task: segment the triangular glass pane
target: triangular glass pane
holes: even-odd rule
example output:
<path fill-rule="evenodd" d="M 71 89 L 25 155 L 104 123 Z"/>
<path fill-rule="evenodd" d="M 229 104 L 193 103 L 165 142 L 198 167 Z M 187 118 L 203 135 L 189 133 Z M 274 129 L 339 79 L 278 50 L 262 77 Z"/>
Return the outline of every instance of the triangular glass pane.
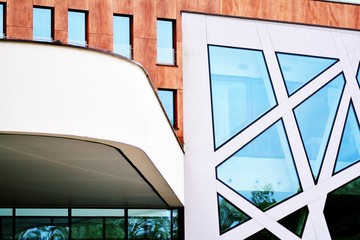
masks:
<path fill-rule="evenodd" d="M 245 239 L 248 240 L 279 240 L 279 238 L 266 229 L 264 229 L 251 236 Z"/>
<path fill-rule="evenodd" d="M 360 233 L 360 223 L 359 219 L 360 213 L 360 178 L 358 178 L 328 194 L 325 205 L 324 210 L 324 214 L 331 237 L 331 239 L 359 239 Z"/>
<path fill-rule="evenodd" d="M 319 57 L 293 54 L 283 53 L 276 53 L 277 57 L 287 90 L 289 95 L 291 95 L 296 91 L 305 85 L 313 79 L 319 75 L 339 60 L 336 59 Z"/>
<path fill-rule="evenodd" d="M 279 223 L 301 238 L 304 230 L 307 218 L 309 212 L 307 207 L 306 206 L 302 208 L 285 217 L 280 220 L 279 219 Z"/>
<path fill-rule="evenodd" d="M 234 228 L 244 222 L 251 218 L 219 194 L 218 195 L 218 200 L 219 216 L 219 220 L 220 234 L 222 234 Z"/>
<path fill-rule="evenodd" d="M 215 150 L 242 130 L 255 120 L 259 118 L 277 104 L 273 91 L 267 68 L 262 51 L 245 49 L 215 46 L 209 46 L 210 81 L 211 87 L 212 106 Z"/>
<path fill-rule="evenodd" d="M 307 155 L 312 171 L 314 178 L 317 179 L 322 161 L 328 141 L 333 124 L 344 86 L 344 79 L 343 74 L 340 74 L 330 82 L 297 107 L 295 109 L 295 114 Z"/>
<path fill-rule="evenodd" d="M 355 111 L 351 103 L 347 117 L 343 134 L 340 145 L 339 151 L 336 162 L 335 169 L 335 173 L 359 161 L 360 161 L 360 134 L 359 123 L 355 115 Z"/>
<path fill-rule="evenodd" d="M 230 188 L 248 200 L 261 209 L 264 210 L 297 193 L 301 190 L 292 155 L 290 151 L 287 139 L 282 122 L 278 121 L 242 148 L 229 158 L 219 165 L 216 169 L 218 179 Z"/>
<path fill-rule="evenodd" d="M 357 77 L 359 88 L 360 86 L 360 62 L 359 65 L 357 72 Z"/>

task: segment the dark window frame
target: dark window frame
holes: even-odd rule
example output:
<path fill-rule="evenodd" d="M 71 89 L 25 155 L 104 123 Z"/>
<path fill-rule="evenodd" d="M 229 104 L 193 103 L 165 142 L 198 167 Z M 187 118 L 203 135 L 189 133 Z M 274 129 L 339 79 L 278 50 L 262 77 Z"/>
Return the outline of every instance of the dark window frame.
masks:
<path fill-rule="evenodd" d="M 114 17 L 125 17 L 129 18 L 129 43 L 131 47 L 130 52 L 130 59 L 135 59 L 133 58 L 134 54 L 134 43 L 133 38 L 134 40 L 133 29 L 133 15 L 121 14 L 114 13 L 113 16 Z M 113 31 L 113 35 L 114 37 L 114 33 Z"/>
<path fill-rule="evenodd" d="M 156 65 L 162 66 L 166 66 L 177 67 L 177 38 L 176 23 L 176 19 L 162 18 L 157 18 L 157 21 L 164 21 L 171 22 L 172 24 L 172 36 L 173 38 L 172 45 L 174 53 L 174 60 L 173 64 L 159 63 L 157 61 Z M 158 32 L 158 29 L 157 30 Z"/>
<path fill-rule="evenodd" d="M 51 22 L 50 26 L 51 28 L 51 32 L 50 30 L 51 36 L 49 37 L 51 37 L 50 41 L 54 41 L 55 33 L 54 35 L 55 31 L 55 22 L 54 11 L 55 13 L 54 7 L 42 6 L 38 5 L 34 5 L 33 7 L 33 11 L 35 8 L 40 9 L 49 9 L 51 12 Z M 34 21 L 33 23 L 33 29 L 34 27 Z M 38 39 L 37 41 L 39 41 Z M 33 36 L 34 38 L 34 35 Z"/>
<path fill-rule="evenodd" d="M 2 11 L 3 17 L 3 38 L 6 38 L 6 14 L 7 3 L 5 2 L 0 2 L 0 6 L 1 4 L 3 8 L 3 13 Z M 1 36 L 0 38 L 1 40 Z"/>
<path fill-rule="evenodd" d="M 89 26 L 88 15 L 88 11 L 84 10 L 74 9 L 68 9 L 67 13 L 68 13 L 67 17 L 69 16 L 69 12 L 71 12 L 84 13 L 85 19 L 85 45 L 80 45 L 69 42 L 69 38 L 67 41 L 69 45 L 79 46 L 84 47 L 88 47 L 89 45 L 89 32 L 88 30 Z M 69 32 L 69 28 L 67 32 L 68 34 Z M 68 19 L 67 21 L 69 21 Z"/>

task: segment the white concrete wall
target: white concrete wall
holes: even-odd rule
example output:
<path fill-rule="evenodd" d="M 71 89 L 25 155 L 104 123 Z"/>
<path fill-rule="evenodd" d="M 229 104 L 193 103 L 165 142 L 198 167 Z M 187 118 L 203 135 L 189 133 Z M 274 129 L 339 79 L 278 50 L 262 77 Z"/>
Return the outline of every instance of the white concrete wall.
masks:
<path fill-rule="evenodd" d="M 360 175 L 360 162 L 333 177 L 331 175 L 335 157 L 341 134 L 350 97 L 359 116 L 360 110 L 360 92 L 355 76 L 360 58 L 360 32 L 262 21 L 188 13 L 182 13 L 183 34 L 184 90 L 184 121 L 185 159 L 185 205 L 186 239 L 243 239 L 265 228 L 272 232 L 281 239 L 300 239 L 297 236 L 281 225 L 277 221 L 307 204 L 310 213 L 302 239 L 331 239 L 323 213 L 326 194 Z M 207 44 L 263 50 L 278 103 L 276 107 L 227 143 L 218 150 L 214 151 Z M 280 118 L 283 119 L 296 164 L 303 192 L 264 212 L 260 210 L 216 179 L 216 166 L 226 159 Z M 297 105 L 341 72 L 345 73 L 346 85 L 333 131 L 333 135 L 320 176 L 319 184 L 314 182 L 305 154 L 292 110 Z M 288 97 L 276 58 L 275 52 L 281 52 L 337 58 L 341 60 L 294 95 Z M 251 217 L 251 220 L 244 223 L 220 236 L 217 202 L 216 201 L 218 192 Z"/>
<path fill-rule="evenodd" d="M 0 87 L 0 132 L 21 133 L 33 133 L 43 135 L 58 135 L 108 143 L 122 150 L 169 204 L 173 206 L 181 206 L 184 201 L 184 189 L 183 152 L 181 148 L 144 70 L 137 64 L 105 53 L 79 48 L 27 42 L 0 41 L 0 64 L 1 68 Z"/>

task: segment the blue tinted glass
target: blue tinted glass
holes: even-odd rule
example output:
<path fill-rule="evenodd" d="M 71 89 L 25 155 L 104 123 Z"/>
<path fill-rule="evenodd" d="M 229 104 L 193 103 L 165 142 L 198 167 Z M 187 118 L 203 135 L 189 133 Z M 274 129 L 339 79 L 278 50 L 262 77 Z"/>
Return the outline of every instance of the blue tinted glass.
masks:
<path fill-rule="evenodd" d="M 162 104 L 168 117 L 170 122 L 173 127 L 175 122 L 174 119 L 174 92 L 171 90 L 158 90 L 158 94 Z"/>
<path fill-rule="evenodd" d="M 52 16 L 51 9 L 38 8 L 34 8 L 33 11 L 33 39 L 36 40 L 47 41 L 51 41 L 52 39 L 51 33 L 52 29 L 51 28 L 52 24 L 51 20 Z"/>
<path fill-rule="evenodd" d="M 128 58 L 131 58 L 131 54 L 130 35 L 130 17 L 122 16 L 114 16 L 113 19 L 113 27 L 114 47 L 114 52 L 122 55 Z"/>
<path fill-rule="evenodd" d="M 360 86 L 360 62 L 359 65 L 357 73 L 357 77 L 359 88 Z"/>
<path fill-rule="evenodd" d="M 4 4 L 0 4 L 0 38 L 3 38 L 5 34 L 4 33 Z"/>
<path fill-rule="evenodd" d="M 222 234 L 229 230 L 230 230 L 235 227 L 248 220 L 250 218 L 249 217 L 235 206 L 220 195 L 218 193 L 218 200 L 219 216 L 220 234 Z"/>
<path fill-rule="evenodd" d="M 280 68 L 283 75 L 287 90 L 289 95 L 290 95 L 300 88 L 313 79 L 332 65 L 338 61 L 336 59 L 324 58 L 308 56 L 291 54 L 277 53 L 277 57 L 279 62 Z"/>
<path fill-rule="evenodd" d="M 77 12 L 69 11 L 68 14 L 68 43 L 71 44 L 83 46 L 86 46 L 86 34 L 85 29 L 86 25 L 85 20 L 85 13 L 83 12 Z"/>
<path fill-rule="evenodd" d="M 355 115 L 355 112 L 353 107 L 351 104 L 348 114 L 343 135 L 341 141 L 335 169 L 335 173 L 345 168 L 354 163 L 358 162 L 360 159 L 360 134 L 359 123 Z"/>
<path fill-rule="evenodd" d="M 213 122 L 215 142 L 215 147 L 217 148 L 277 104 L 276 102 L 267 69 L 262 52 L 257 50 L 252 50 L 231 48 L 215 46 L 209 46 L 210 69 L 211 87 L 213 114 Z"/>
<path fill-rule="evenodd" d="M 344 78 L 342 74 L 340 74 L 329 83 L 296 108 L 295 109 L 295 114 L 307 155 L 314 177 L 317 178 L 327 144 L 333 124 L 344 85 Z"/>
<path fill-rule="evenodd" d="M 282 123 L 279 121 L 250 142 L 232 156 L 217 167 L 217 178 L 225 184 L 263 210 L 295 194 L 301 190 L 295 167 L 286 136 Z"/>
<path fill-rule="evenodd" d="M 174 64 L 174 60 L 173 31 L 173 22 L 171 21 L 161 20 L 157 20 L 157 62 L 163 64 Z"/>

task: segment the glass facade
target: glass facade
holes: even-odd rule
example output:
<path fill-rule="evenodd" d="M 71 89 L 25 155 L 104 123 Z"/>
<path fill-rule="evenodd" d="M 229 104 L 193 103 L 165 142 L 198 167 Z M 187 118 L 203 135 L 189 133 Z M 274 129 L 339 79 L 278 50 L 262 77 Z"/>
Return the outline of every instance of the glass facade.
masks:
<path fill-rule="evenodd" d="M 279 64 L 287 90 L 289 95 L 291 95 L 312 80 L 318 76 L 338 61 L 337 59 L 325 58 L 318 57 L 312 56 L 301 55 L 282 53 L 276 53 Z"/>
<path fill-rule="evenodd" d="M 173 20 L 157 20 L 157 63 L 160 64 L 174 65 L 175 63 L 175 57 L 174 36 L 174 27 L 175 25 Z"/>
<path fill-rule="evenodd" d="M 86 46 L 87 45 L 86 38 L 86 14 L 85 12 L 75 11 L 69 11 L 68 14 L 68 43 L 70 44 L 82 46 Z"/>
<path fill-rule="evenodd" d="M 214 139 L 215 148 L 217 149 L 227 141 L 238 133 L 277 104 L 272 87 L 262 51 L 256 50 L 233 48 L 209 45 L 209 53 L 210 75 L 213 117 Z"/>
<path fill-rule="evenodd" d="M 0 209 L 0 222 L 1 224 L 0 239 L 37 239 L 46 240 L 55 239 L 59 240 L 64 239 L 117 239 L 121 240 L 132 239 L 149 239 L 178 240 L 183 227 L 179 223 L 179 209 L 174 209 L 170 210 L 164 209 L 32 209 L 20 208 L 14 210 L 16 214 L 12 215 L 13 209 Z"/>
<path fill-rule="evenodd" d="M 132 58 L 131 33 L 131 17 L 129 16 L 113 16 L 113 36 L 114 52 L 122 55 L 128 58 Z"/>
<path fill-rule="evenodd" d="M 283 124 L 279 121 L 238 151 L 232 156 L 219 165 L 216 170 L 217 178 L 225 184 L 258 207 L 262 210 L 266 209 L 301 191 L 301 187 L 299 181 L 284 129 Z"/>
<path fill-rule="evenodd" d="M 334 79 L 298 106 L 294 111 L 301 135 L 309 162 L 315 179 L 317 179 L 325 152 L 335 118 L 345 82 L 343 74 L 340 74 Z"/>
<path fill-rule="evenodd" d="M 158 95 L 166 113 L 169 120 L 172 126 L 175 126 L 175 107 L 174 109 L 175 103 L 175 93 L 173 90 L 159 89 L 158 91 Z"/>
<path fill-rule="evenodd" d="M 33 38 L 34 40 L 45 41 L 52 41 L 52 9 L 48 8 L 40 8 L 36 7 L 34 8 L 33 9 Z"/>
<path fill-rule="evenodd" d="M 307 206 L 304 207 L 283 218 L 278 221 L 278 222 L 284 226 L 299 237 L 301 238 L 304 230 L 307 219 L 309 212 Z"/>

